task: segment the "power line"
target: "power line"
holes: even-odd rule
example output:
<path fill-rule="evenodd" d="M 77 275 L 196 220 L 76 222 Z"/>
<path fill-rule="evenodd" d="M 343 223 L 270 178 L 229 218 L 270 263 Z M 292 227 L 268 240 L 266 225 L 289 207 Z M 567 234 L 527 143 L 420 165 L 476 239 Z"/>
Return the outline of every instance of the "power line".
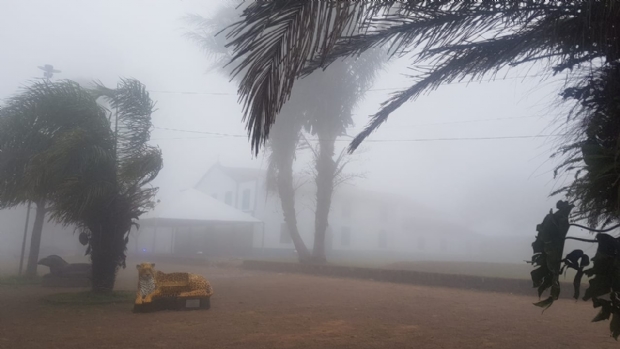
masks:
<path fill-rule="evenodd" d="M 498 118 L 476 119 L 471 120 L 453 121 L 442 122 L 434 123 L 421 124 L 411 125 L 397 126 L 397 128 L 412 128 L 426 126 L 444 125 L 453 124 L 461 124 L 481 122 L 492 121 L 496 121 L 513 120 L 518 119 L 535 118 L 539 118 L 544 116 L 542 115 L 533 115 L 529 116 L 508 117 Z M 382 128 L 390 128 L 387 126 L 382 126 Z M 358 113 L 353 115 L 359 115 Z"/>
<path fill-rule="evenodd" d="M 544 74 L 538 74 L 534 75 L 529 75 L 512 77 L 508 77 L 493 79 L 479 80 L 461 81 L 457 81 L 442 83 L 441 85 L 469 84 L 472 83 L 485 83 L 499 81 L 522 79 L 538 77 L 544 76 Z M 186 91 L 157 90 L 149 90 L 150 93 L 172 94 L 187 95 L 208 95 L 231 96 L 236 96 L 236 93 L 220 92 L 208 92 Z M 410 87 L 409 85 L 404 87 L 398 87 L 382 88 L 370 89 L 367 91 L 387 91 L 404 90 Z"/>
<path fill-rule="evenodd" d="M 473 137 L 463 137 L 441 138 L 425 138 L 403 139 L 368 139 L 363 142 L 367 143 L 376 143 L 399 142 L 420 142 L 443 141 L 468 141 L 491 140 L 525 139 L 565 136 L 562 133 L 557 135 L 530 135 L 508 136 Z M 213 135 L 222 138 L 222 137 L 237 138 L 248 138 L 248 135 L 236 134 L 230 134 L 196 131 L 162 128 L 166 130 Z M 198 139 L 214 139 L 211 137 L 178 137 L 176 138 L 171 138 L 153 139 L 153 141 L 160 140 L 175 140 Z M 334 142 L 350 142 L 350 139 L 335 139 Z M 307 140 L 311 141 L 319 141 L 315 138 Z"/>
<path fill-rule="evenodd" d="M 399 126 L 398 128 L 410 128 L 428 126 L 454 124 L 471 123 L 491 121 L 500 121 L 509 120 L 542 117 L 539 115 L 533 115 L 531 116 L 508 117 L 502 118 L 496 118 L 478 119 L 458 121 L 453 121 L 434 123 L 423 124 L 403 126 Z M 160 127 L 155 127 L 155 129 L 178 132 L 190 133 L 205 134 L 228 137 L 247 137 L 247 135 L 222 133 L 217 132 L 201 131 L 181 129 L 174 128 Z M 387 128 L 390 126 L 383 126 L 383 128 Z"/>
<path fill-rule="evenodd" d="M 174 94 L 189 95 L 236 95 L 235 93 L 217 92 L 204 92 L 184 91 L 176 91 L 156 90 L 149 90 L 150 93 Z"/>
<path fill-rule="evenodd" d="M 158 127 L 154 126 L 153 128 L 163 130 L 179 132 L 190 133 L 205 134 L 218 136 L 231 137 L 247 137 L 247 135 L 233 134 L 224 133 L 212 132 L 204 131 L 188 130 L 172 128 Z"/>

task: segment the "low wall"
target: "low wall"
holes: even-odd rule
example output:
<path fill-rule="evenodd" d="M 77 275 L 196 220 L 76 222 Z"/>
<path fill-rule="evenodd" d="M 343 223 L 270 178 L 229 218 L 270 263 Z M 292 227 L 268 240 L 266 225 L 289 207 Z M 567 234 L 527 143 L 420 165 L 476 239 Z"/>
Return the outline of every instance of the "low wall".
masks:
<path fill-rule="evenodd" d="M 419 272 L 419 271 L 353 267 L 330 265 L 312 265 L 295 263 L 249 260 L 245 260 L 242 267 L 249 270 L 257 270 L 275 272 L 300 273 L 333 277 L 340 277 L 409 284 L 426 286 L 454 288 L 481 291 L 507 293 L 531 296 L 534 303 L 537 299 L 537 291 L 532 286 L 532 281 L 525 279 L 494 278 L 465 275 L 459 275 Z M 573 285 L 568 283 L 562 283 L 561 298 L 571 298 L 573 294 Z"/>

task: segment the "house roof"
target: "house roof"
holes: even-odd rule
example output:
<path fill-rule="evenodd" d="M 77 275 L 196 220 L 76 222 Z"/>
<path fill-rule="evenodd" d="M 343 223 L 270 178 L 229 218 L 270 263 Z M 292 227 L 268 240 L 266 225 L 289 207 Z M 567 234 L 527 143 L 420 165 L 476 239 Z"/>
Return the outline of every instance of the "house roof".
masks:
<path fill-rule="evenodd" d="M 257 179 L 264 175 L 264 171 L 259 169 L 251 168 L 247 168 L 225 167 L 218 164 L 219 169 L 227 175 L 237 182 L 245 182 Z"/>
<path fill-rule="evenodd" d="M 195 189 L 189 189 L 181 192 L 180 194 L 169 201 L 161 203 L 152 211 L 145 214 L 140 222 L 150 223 L 154 220 L 179 221 L 225 222 L 258 223 L 261 221 L 249 215 L 219 201 Z"/>
<path fill-rule="evenodd" d="M 266 172 L 264 170 L 253 168 L 227 167 L 223 166 L 218 162 L 211 167 L 201 178 L 196 184 L 195 188 L 199 186 L 212 171 L 218 169 L 237 183 L 241 183 L 250 181 L 264 177 Z"/>

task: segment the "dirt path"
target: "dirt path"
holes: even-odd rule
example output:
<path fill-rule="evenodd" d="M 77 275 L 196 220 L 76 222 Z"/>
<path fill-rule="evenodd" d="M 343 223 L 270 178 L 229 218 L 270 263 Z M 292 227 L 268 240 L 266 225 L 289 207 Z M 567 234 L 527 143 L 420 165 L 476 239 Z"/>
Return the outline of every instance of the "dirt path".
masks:
<path fill-rule="evenodd" d="M 44 304 L 39 300 L 42 295 L 59 291 L 30 286 L 16 287 L 0 286 L 0 348 L 124 348 L 436 348 L 598 348 L 620 348 L 620 344 L 608 336 L 608 323 L 591 324 L 590 319 L 597 313 L 589 304 L 582 302 L 560 301 L 542 315 L 540 310 L 531 305 L 535 299 L 506 295 L 345 279 L 338 279 L 300 275 L 253 272 L 235 269 L 166 266 L 165 271 L 192 269 L 207 276 L 215 288 L 211 310 L 190 312 L 164 312 L 149 314 L 132 314 L 130 304 L 86 307 L 63 307 Z M 133 289 L 135 284 L 134 269 L 129 267 L 119 277 L 118 288 Z"/>

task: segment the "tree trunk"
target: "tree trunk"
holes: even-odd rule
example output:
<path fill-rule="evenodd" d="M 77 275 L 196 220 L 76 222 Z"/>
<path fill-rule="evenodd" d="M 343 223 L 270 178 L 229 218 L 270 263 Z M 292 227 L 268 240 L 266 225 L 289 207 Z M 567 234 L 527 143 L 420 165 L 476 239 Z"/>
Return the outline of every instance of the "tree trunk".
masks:
<path fill-rule="evenodd" d="M 92 234 L 90 242 L 91 249 L 92 275 L 92 292 L 97 293 L 109 293 L 113 291 L 115 283 L 116 274 L 120 265 L 124 263 L 126 242 L 124 238 L 125 234 L 124 231 L 119 224 L 114 224 L 115 215 L 111 215 L 109 221 L 114 223 L 90 228 Z"/>
<path fill-rule="evenodd" d="M 336 165 L 333 159 L 334 153 L 334 138 L 328 138 L 331 136 L 322 137 L 319 135 L 319 143 L 320 147 L 318 157 L 316 160 L 316 180 L 317 191 L 316 196 L 315 229 L 315 237 L 313 251 L 313 261 L 317 263 L 326 263 L 325 242 L 326 232 L 328 225 L 328 221 L 334 185 L 334 178 L 336 169 Z"/>
<path fill-rule="evenodd" d="M 293 185 L 292 162 L 289 164 L 284 161 L 278 163 L 278 172 L 277 179 L 278 193 L 280 198 L 284 219 L 290 235 L 298 255 L 299 261 L 303 263 L 308 261 L 310 258 L 310 253 L 299 233 L 296 219 L 295 198 L 295 191 Z"/>
<path fill-rule="evenodd" d="M 92 293 L 109 293 L 113 291 L 114 287 L 116 274 L 118 267 L 118 262 L 113 253 L 109 251 L 101 251 L 95 252 L 91 252 L 92 270 Z"/>
<path fill-rule="evenodd" d="M 31 235 L 31 239 L 30 248 L 27 266 L 26 271 L 26 276 L 33 277 L 37 275 L 37 264 L 39 259 L 39 255 L 42 232 L 42 230 L 44 223 L 46 211 L 46 205 L 45 201 L 40 201 L 36 203 L 36 213 Z"/>

